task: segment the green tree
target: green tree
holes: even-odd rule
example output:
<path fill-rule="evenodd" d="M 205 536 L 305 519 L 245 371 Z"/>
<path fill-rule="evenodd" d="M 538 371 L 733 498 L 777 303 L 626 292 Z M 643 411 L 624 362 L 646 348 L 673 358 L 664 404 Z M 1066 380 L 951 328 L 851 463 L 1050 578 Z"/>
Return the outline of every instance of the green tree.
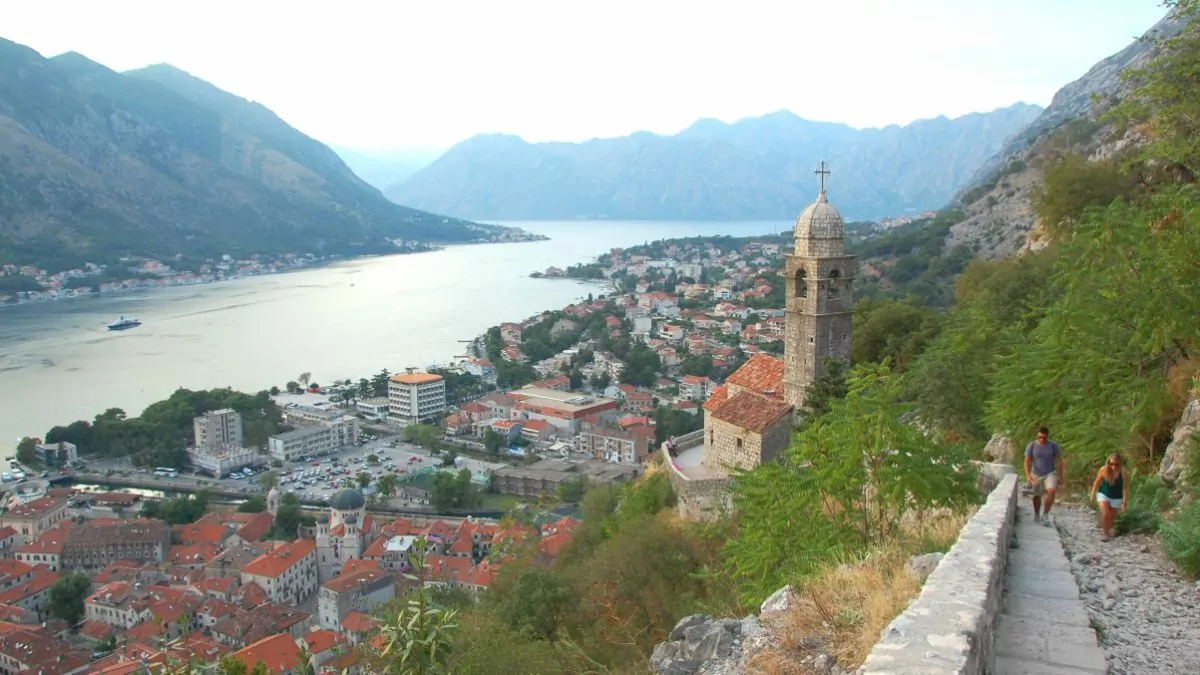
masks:
<path fill-rule="evenodd" d="M 366 458 L 367 462 L 372 465 L 380 464 L 380 458 L 377 454 L 371 453 Z"/>
<path fill-rule="evenodd" d="M 62 620 L 73 627 L 82 620 L 85 612 L 84 602 L 91 591 L 91 582 L 87 575 L 80 572 L 71 572 L 56 580 L 50 589 L 47 610 L 52 617 Z"/>
<path fill-rule="evenodd" d="M 262 495 L 252 495 L 239 505 L 237 509 L 239 513 L 260 513 L 267 510 L 266 498 Z"/>
<path fill-rule="evenodd" d="M 424 538 L 419 538 L 409 558 L 414 572 L 405 576 L 417 584 L 416 589 L 395 603 L 383 609 L 379 628 L 380 644 L 373 642 L 367 647 L 373 672 L 395 675 L 442 675 L 452 672 L 449 664 L 461 626 L 458 612 L 438 603 L 431 588 L 421 583 L 426 577 L 423 551 L 425 547 Z"/>
<path fill-rule="evenodd" d="M 856 303 L 854 311 L 851 356 L 853 363 L 880 362 L 886 359 L 898 370 L 903 370 L 929 340 L 936 335 L 938 328 L 936 314 L 918 298 L 913 297 L 902 301 L 865 299 Z"/>
<path fill-rule="evenodd" d="M 282 495 L 275 519 L 275 524 L 272 532 L 276 538 L 293 539 L 297 536 L 298 530 L 301 525 L 311 525 L 312 519 L 304 517 L 301 510 L 302 505 L 298 497 L 293 492 L 287 492 Z"/>
<path fill-rule="evenodd" d="M 36 443 L 35 439 L 28 437 L 24 437 L 18 442 L 16 452 L 16 457 L 18 461 L 27 466 L 32 465 L 36 460 L 35 449 Z"/>
<path fill-rule="evenodd" d="M 390 497 L 395 494 L 399 485 L 399 479 L 396 475 L 389 473 L 385 473 L 376 481 L 376 485 L 378 492 L 386 497 Z"/>
<path fill-rule="evenodd" d="M 588 481 L 587 476 L 581 476 L 560 482 L 556 490 L 556 495 L 558 499 L 565 503 L 578 503 L 586 492 L 588 485 Z"/>
<path fill-rule="evenodd" d="M 1071 240 L 1063 244 L 1052 280 L 1061 293 L 1025 341 L 1001 359 L 987 410 L 992 427 L 1017 437 L 1031 436 L 1036 425 L 1047 423 L 1075 465 L 1096 463 L 1113 451 L 1132 451 L 1142 460 L 1155 460 L 1156 439 L 1170 435 L 1173 401 L 1165 384 L 1170 373 L 1193 357 L 1200 328 L 1200 271 L 1194 263 L 1200 244 L 1200 196 L 1194 186 L 1170 186 L 1135 206 L 1120 201 L 1080 221 Z"/>
<path fill-rule="evenodd" d="M 356 480 L 360 488 L 365 488 L 369 486 L 373 478 L 371 474 L 365 471 L 363 472 L 359 472 L 356 477 Z"/>
<path fill-rule="evenodd" d="M 941 507 L 963 508 L 975 498 L 974 477 L 962 446 L 932 444 L 917 427 L 902 420 L 913 406 L 898 402 L 900 391 L 897 378 L 884 364 L 862 364 L 850 371 L 846 398 L 833 401 L 830 410 L 796 436 L 791 447 L 778 462 L 767 463 L 735 477 L 734 502 L 739 514 L 737 535 L 725 545 L 726 560 L 746 599 L 762 598 L 783 584 L 812 573 L 823 563 L 849 552 L 870 549 L 893 539 L 905 514 Z"/>
<path fill-rule="evenodd" d="M 1143 66 L 1123 73 L 1135 86 L 1135 90 L 1110 112 L 1110 118 L 1132 124 L 1149 124 L 1148 142 L 1137 156 L 1142 160 L 1156 160 L 1180 169 L 1189 177 L 1200 175 L 1200 101 L 1195 84 L 1196 73 L 1200 72 L 1200 25 L 1194 20 L 1200 11 L 1200 4 L 1194 0 L 1169 0 L 1165 3 L 1179 13 L 1182 27 L 1175 36 L 1155 39 L 1158 55 Z"/>
<path fill-rule="evenodd" d="M 485 449 L 489 453 L 494 454 L 498 453 L 500 449 L 505 443 L 505 438 L 489 427 L 486 428 L 482 439 Z"/>
<path fill-rule="evenodd" d="M 517 576 L 511 587 L 504 590 L 494 608 L 503 621 L 529 636 L 541 639 L 552 639 L 566 616 L 576 605 L 577 599 L 559 576 L 552 571 L 533 567 L 525 567 Z"/>
<path fill-rule="evenodd" d="M 1109 160 L 1092 161 L 1080 155 L 1070 154 L 1062 157 L 1048 166 L 1045 171 L 1040 193 L 1035 196 L 1034 205 L 1041 224 L 1054 239 L 1060 241 L 1068 237 L 1074 228 L 1074 224 L 1090 209 L 1103 209 L 1116 199 L 1132 195 L 1139 182 L 1134 172 L 1122 172 L 1115 161 Z"/>
<path fill-rule="evenodd" d="M 278 475 L 273 471 L 265 471 L 256 478 L 258 484 L 264 492 L 268 492 L 272 489 L 277 487 L 279 483 Z"/>
<path fill-rule="evenodd" d="M 471 484 L 471 475 L 468 469 L 464 468 L 456 473 L 441 471 L 435 473 L 430 492 L 430 503 L 435 509 L 440 511 L 470 508 L 477 505 L 480 497 Z"/>

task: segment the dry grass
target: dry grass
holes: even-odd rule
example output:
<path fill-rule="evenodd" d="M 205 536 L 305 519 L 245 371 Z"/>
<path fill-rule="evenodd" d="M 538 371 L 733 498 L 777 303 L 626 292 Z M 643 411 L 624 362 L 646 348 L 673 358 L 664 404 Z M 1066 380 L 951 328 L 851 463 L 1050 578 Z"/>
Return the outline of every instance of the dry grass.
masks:
<path fill-rule="evenodd" d="M 776 647 L 757 656 L 750 664 L 752 672 L 770 675 L 798 674 L 806 672 L 801 660 L 818 651 L 834 656 L 841 667 L 851 670 L 860 666 L 879 638 L 882 631 L 920 592 L 922 581 L 907 573 L 906 566 L 912 555 L 935 550 L 946 550 L 956 539 L 969 514 L 961 515 L 942 513 L 911 521 L 904 526 L 906 532 L 891 546 L 873 552 L 863 559 L 828 566 L 807 582 L 795 595 L 789 612 L 773 622 L 771 628 L 779 634 Z"/>

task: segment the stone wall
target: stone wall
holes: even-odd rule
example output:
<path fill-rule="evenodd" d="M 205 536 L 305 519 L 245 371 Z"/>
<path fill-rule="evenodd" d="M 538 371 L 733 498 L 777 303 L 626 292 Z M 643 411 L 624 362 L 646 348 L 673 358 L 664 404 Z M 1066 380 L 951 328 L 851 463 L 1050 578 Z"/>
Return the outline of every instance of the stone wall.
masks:
<path fill-rule="evenodd" d="M 678 511 L 683 519 L 696 520 L 712 520 L 721 514 L 730 510 L 730 479 L 726 477 L 703 479 L 690 479 L 676 468 L 664 443 L 661 450 L 676 497 Z M 677 440 L 682 450 L 703 442 L 703 432 L 692 432 L 699 435 L 687 444 L 681 438 Z"/>
<path fill-rule="evenodd" d="M 762 453 L 762 436 L 710 415 L 705 416 L 705 428 L 711 441 L 706 447 L 703 463 L 710 470 L 716 472 L 724 472 L 731 468 L 751 469 L 761 463 Z"/>
<path fill-rule="evenodd" d="M 920 594 L 883 632 L 860 672 L 864 675 L 892 675 L 905 672 L 933 675 L 982 675 L 991 658 L 994 622 L 1000 611 L 1001 589 L 1009 544 L 1013 534 L 1019 483 L 1015 474 L 1001 476 L 984 504 L 964 526 L 957 541 L 926 580 Z"/>

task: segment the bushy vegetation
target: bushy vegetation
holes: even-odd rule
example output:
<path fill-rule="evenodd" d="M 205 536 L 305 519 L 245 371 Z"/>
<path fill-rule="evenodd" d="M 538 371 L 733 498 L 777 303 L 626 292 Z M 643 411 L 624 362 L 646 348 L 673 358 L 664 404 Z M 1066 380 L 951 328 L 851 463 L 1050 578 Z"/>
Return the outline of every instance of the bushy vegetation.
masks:
<path fill-rule="evenodd" d="M 196 390 L 178 389 L 167 399 L 149 405 L 139 417 L 128 417 L 123 409 L 111 408 L 96 416 L 92 422 L 81 420 L 65 426 L 55 426 L 46 433 L 46 442 L 68 441 L 76 445 L 81 456 L 116 457 L 130 456 L 136 466 L 183 467 L 187 461 L 186 447 L 193 443 L 193 418 L 211 410 L 231 408 L 242 415 L 245 444 L 252 448 L 265 445 L 269 436 L 280 431 L 282 414 L 265 390 L 252 395 L 228 389 Z"/>

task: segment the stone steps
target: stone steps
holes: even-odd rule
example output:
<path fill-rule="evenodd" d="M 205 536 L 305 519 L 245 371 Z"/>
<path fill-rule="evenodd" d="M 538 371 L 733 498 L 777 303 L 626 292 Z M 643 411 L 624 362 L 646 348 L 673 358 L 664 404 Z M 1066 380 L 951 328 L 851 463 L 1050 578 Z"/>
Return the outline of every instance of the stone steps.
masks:
<path fill-rule="evenodd" d="M 1001 611 L 996 623 L 993 651 L 995 659 L 990 675 L 1104 675 L 1107 671 L 1106 659 L 1079 595 L 1079 589 L 1055 528 L 1035 524 L 1027 507 L 1018 511 L 1015 533 L 1016 545 L 1010 549 L 1004 581 Z"/>

